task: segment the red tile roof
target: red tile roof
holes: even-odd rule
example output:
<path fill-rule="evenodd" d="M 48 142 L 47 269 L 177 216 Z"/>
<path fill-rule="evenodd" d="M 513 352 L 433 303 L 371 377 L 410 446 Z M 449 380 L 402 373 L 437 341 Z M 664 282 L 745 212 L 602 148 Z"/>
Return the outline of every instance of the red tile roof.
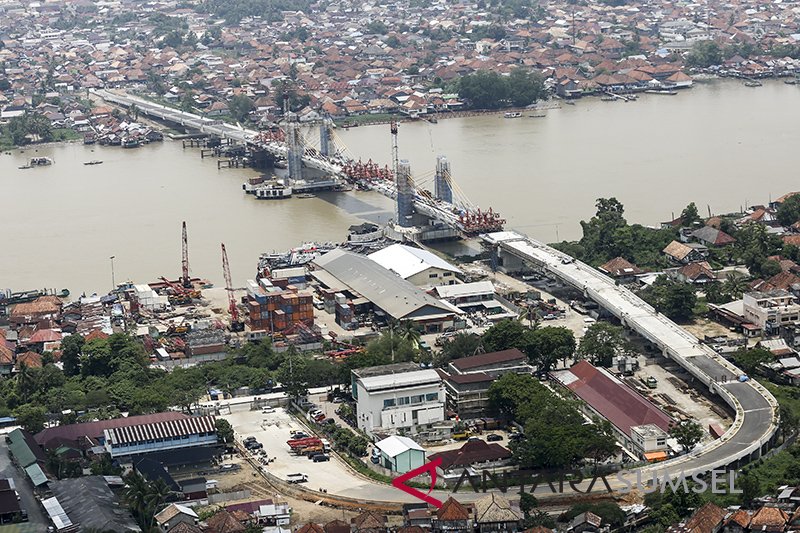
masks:
<path fill-rule="evenodd" d="M 630 428 L 634 426 L 653 424 L 665 431 L 669 430 L 672 419 L 666 414 L 646 399 L 622 383 L 613 379 L 608 375 L 586 361 L 580 361 L 568 370 L 553 373 L 557 379 L 602 416 L 607 419 L 615 426 L 626 435 L 630 435 Z"/>
<path fill-rule="evenodd" d="M 467 508 L 452 497 L 449 497 L 437 511 L 437 518 L 442 521 L 461 521 L 469 519 L 469 512 Z"/>
<path fill-rule="evenodd" d="M 143 424 L 185 419 L 189 416 L 178 412 L 170 411 L 160 413 L 105 420 L 46 428 L 35 436 L 37 444 L 44 445 L 49 441 L 56 437 L 73 441 L 83 437 L 88 437 L 95 440 L 102 436 L 105 429 L 119 428 Z"/>
<path fill-rule="evenodd" d="M 525 354 L 516 348 L 506 350 L 476 355 L 455 360 L 452 363 L 454 367 L 461 371 L 466 371 L 475 368 L 495 364 L 509 362 L 517 360 L 527 360 Z"/>
<path fill-rule="evenodd" d="M 511 451 L 496 443 L 488 443 L 482 440 L 468 440 L 461 448 L 435 453 L 429 456 L 429 460 L 435 460 L 441 458 L 442 462 L 441 467 L 445 470 L 457 466 L 466 467 L 476 463 L 506 459 L 511 457 Z"/>

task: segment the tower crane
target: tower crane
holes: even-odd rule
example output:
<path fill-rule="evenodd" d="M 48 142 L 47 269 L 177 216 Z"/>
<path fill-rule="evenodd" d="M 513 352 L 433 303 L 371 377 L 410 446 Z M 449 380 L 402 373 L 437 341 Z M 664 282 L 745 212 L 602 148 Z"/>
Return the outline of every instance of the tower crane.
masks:
<path fill-rule="evenodd" d="M 180 283 L 186 288 L 191 288 L 191 280 L 189 274 L 188 244 L 188 239 L 186 222 L 183 220 L 182 227 L 182 273 Z"/>
<path fill-rule="evenodd" d="M 223 266 L 223 270 L 226 288 L 228 294 L 229 310 L 231 321 L 230 327 L 231 331 L 244 331 L 244 323 L 239 320 L 239 315 L 235 300 L 234 291 L 232 284 L 228 258 L 224 242 L 221 246 Z"/>

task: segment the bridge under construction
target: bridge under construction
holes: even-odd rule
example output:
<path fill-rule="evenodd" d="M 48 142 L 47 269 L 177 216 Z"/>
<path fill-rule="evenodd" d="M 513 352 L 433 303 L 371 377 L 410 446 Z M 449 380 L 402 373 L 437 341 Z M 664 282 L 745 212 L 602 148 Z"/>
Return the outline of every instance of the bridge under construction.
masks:
<path fill-rule="evenodd" d="M 113 104 L 127 108 L 135 106 L 139 113 L 195 131 L 229 140 L 253 153 L 286 160 L 288 173 L 287 183 L 305 191 L 333 189 L 349 184 L 375 191 L 395 200 L 395 220 L 391 227 L 397 237 L 418 242 L 476 236 L 482 233 L 502 231 L 505 221 L 491 208 L 485 211 L 473 205 L 459 189 L 452 178 L 449 162 L 442 156 L 437 158 L 433 193 L 419 186 L 422 180 L 413 178 L 408 161 L 399 159 L 397 147 L 398 124 L 391 123 L 393 168 L 379 166 L 371 161 L 365 163 L 347 155 L 343 143 L 337 141 L 332 121 L 325 119 L 319 127 L 319 146 L 312 146 L 303 136 L 300 124 L 293 113 L 286 113 L 287 121 L 278 129 L 258 131 L 165 106 L 126 93 L 107 90 L 93 90 L 95 95 Z M 316 170 L 323 177 L 313 177 L 304 174 L 304 168 Z"/>

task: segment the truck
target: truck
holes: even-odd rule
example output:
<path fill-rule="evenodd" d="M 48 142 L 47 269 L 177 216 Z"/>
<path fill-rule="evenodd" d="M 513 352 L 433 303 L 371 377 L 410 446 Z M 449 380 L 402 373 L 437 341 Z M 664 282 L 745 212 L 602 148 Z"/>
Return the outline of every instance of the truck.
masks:
<path fill-rule="evenodd" d="M 291 439 L 286 442 L 288 446 L 293 449 L 310 445 L 315 445 L 323 443 L 318 437 L 306 437 L 308 438 L 295 439 Z"/>
<path fill-rule="evenodd" d="M 464 430 L 453 434 L 452 437 L 455 440 L 466 440 L 473 435 L 472 434 L 469 430 Z"/>
<path fill-rule="evenodd" d="M 293 451 L 299 455 L 308 456 L 319 452 L 323 452 L 324 449 L 321 443 L 315 444 L 306 446 L 299 448 L 295 448 Z"/>
<path fill-rule="evenodd" d="M 657 379 L 651 376 L 650 376 L 645 380 L 645 384 L 648 388 L 652 389 L 656 389 L 657 387 Z"/>
<path fill-rule="evenodd" d="M 286 481 L 291 484 L 295 484 L 304 483 L 308 481 L 307 475 L 300 473 L 296 473 L 292 474 L 288 474 L 286 477 Z"/>

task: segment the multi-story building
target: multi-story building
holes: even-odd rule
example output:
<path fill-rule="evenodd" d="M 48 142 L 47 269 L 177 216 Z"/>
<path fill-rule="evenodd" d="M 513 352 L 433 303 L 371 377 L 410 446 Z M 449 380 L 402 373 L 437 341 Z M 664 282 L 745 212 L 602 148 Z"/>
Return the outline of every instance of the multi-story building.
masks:
<path fill-rule="evenodd" d="M 455 360 L 449 364 L 447 371 L 440 371 L 444 381 L 447 398 L 447 407 L 456 413 L 463 419 L 485 416 L 489 401 L 488 390 L 491 384 L 499 377 L 507 373 L 532 373 L 533 369 L 528 363 L 527 356 L 519 350 L 515 348 L 502 351 L 476 355 Z"/>
<path fill-rule="evenodd" d="M 399 364 L 365 368 L 352 371 L 353 395 L 357 402 L 357 415 L 358 427 L 370 434 L 380 430 L 389 433 L 393 433 L 400 429 L 408 430 L 412 433 L 420 432 L 421 428 L 444 420 L 444 412 L 445 396 L 441 377 L 434 369 L 421 369 L 412 363 Z"/>
<path fill-rule="evenodd" d="M 775 331 L 782 327 L 792 325 L 800 321 L 800 307 L 795 296 L 786 290 L 775 290 L 767 292 L 755 292 L 745 293 L 743 297 L 743 308 L 745 320 L 757 325 L 766 331 Z"/>

